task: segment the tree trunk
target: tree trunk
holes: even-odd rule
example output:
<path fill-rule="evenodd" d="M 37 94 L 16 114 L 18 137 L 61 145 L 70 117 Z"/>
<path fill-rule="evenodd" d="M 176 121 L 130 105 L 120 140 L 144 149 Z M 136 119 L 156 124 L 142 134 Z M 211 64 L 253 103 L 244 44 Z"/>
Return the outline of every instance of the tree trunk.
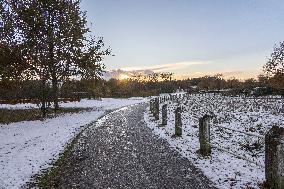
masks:
<path fill-rule="evenodd" d="M 46 116 L 46 103 L 43 99 L 42 102 L 40 103 L 42 103 L 41 107 L 42 117 L 45 118 Z"/>
<path fill-rule="evenodd" d="M 54 55 L 54 42 L 55 44 L 54 37 L 54 19 L 55 21 L 54 15 L 53 15 L 51 10 L 49 10 L 48 21 L 49 25 L 48 26 L 48 35 L 47 33 L 48 46 L 49 54 L 48 52 L 49 58 L 49 70 L 51 74 L 52 86 L 52 97 L 54 104 L 54 110 L 55 112 L 59 109 L 58 98 L 58 80 L 56 76 L 56 69 Z"/>
<path fill-rule="evenodd" d="M 54 105 L 54 109 L 55 111 L 59 109 L 58 94 L 58 81 L 56 77 L 52 77 L 52 92 Z"/>
<path fill-rule="evenodd" d="M 42 94 L 40 99 L 41 101 L 41 107 L 42 117 L 45 118 L 47 113 L 45 112 L 47 112 L 46 101 L 46 91 L 45 80 L 42 80 Z"/>

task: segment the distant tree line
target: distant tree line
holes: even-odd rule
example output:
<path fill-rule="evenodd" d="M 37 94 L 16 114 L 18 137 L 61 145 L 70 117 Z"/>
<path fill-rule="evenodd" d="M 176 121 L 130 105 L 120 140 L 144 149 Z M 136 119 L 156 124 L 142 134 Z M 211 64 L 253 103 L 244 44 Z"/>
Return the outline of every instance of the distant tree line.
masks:
<path fill-rule="evenodd" d="M 223 92 L 227 91 L 228 94 L 236 95 L 237 94 L 245 94 L 250 95 L 253 91 L 255 95 L 270 95 L 275 94 L 284 95 L 284 91 L 283 88 L 278 88 L 278 85 L 274 85 L 274 77 L 270 78 L 263 75 L 259 75 L 257 79 L 252 78 L 244 80 L 239 80 L 235 78 L 226 79 L 220 74 L 216 74 L 218 75 L 200 77 L 198 78 L 192 78 L 181 80 L 165 80 L 159 79 L 155 81 L 147 80 L 139 80 L 135 77 L 123 80 L 111 79 L 107 81 L 103 81 L 106 88 L 104 96 L 119 97 L 142 96 L 156 95 L 162 93 L 169 93 L 174 92 L 181 89 L 187 92 L 191 93 L 203 91 L 204 92 Z"/>
<path fill-rule="evenodd" d="M 162 93 L 169 93 L 174 92 L 180 89 L 190 93 L 201 92 L 221 92 L 226 94 L 235 95 L 243 94 L 248 95 L 269 95 L 276 94 L 284 96 L 284 89 L 278 86 L 282 85 L 275 81 L 275 77 L 268 77 L 260 74 L 257 79 L 252 78 L 244 80 L 239 80 L 235 78 L 225 79 L 221 74 L 181 80 L 175 80 L 169 77 L 164 77 L 164 74 L 169 74 L 173 78 L 173 73 L 154 73 L 156 74 L 146 76 L 140 75 L 135 75 L 127 79 L 120 80 L 113 78 L 108 80 L 104 80 L 99 78 L 93 79 L 84 79 L 86 78 L 67 80 L 61 83 L 58 90 L 58 96 L 59 100 L 79 100 L 82 98 L 89 98 L 114 97 L 119 98 L 144 96 L 143 97 L 155 95 Z M 23 100 L 36 103 L 44 90 L 48 102 L 52 102 L 52 85 L 46 85 L 45 89 L 40 88 L 42 87 L 40 80 L 28 80 L 22 81 L 12 80 L 7 83 L 0 81 L 0 100 L 14 103 L 23 101 Z"/>

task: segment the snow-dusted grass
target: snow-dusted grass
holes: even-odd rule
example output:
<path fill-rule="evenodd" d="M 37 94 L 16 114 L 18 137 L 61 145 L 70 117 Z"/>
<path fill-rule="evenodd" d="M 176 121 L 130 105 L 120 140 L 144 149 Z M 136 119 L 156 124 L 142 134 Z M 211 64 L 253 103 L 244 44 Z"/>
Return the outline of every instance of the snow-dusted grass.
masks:
<path fill-rule="evenodd" d="M 92 108 L 92 111 L 88 111 L 72 114 L 65 114 L 51 119 L 47 119 L 43 121 L 26 121 L 4 125 L 0 125 L 0 188 L 19 188 L 29 181 L 31 177 L 36 174 L 41 170 L 49 167 L 51 162 L 58 157 L 59 154 L 70 141 L 88 124 L 94 121 L 105 113 L 106 111 L 145 101 L 147 100 L 142 98 L 122 99 L 112 99 L 108 98 L 101 101 L 97 100 L 81 100 L 81 102 L 76 102 L 62 103 L 61 107 L 73 107 Z M 37 107 L 34 105 L 1 105 L 1 107 L 10 108 L 32 108 Z"/>
<path fill-rule="evenodd" d="M 0 108 L 2 109 L 6 108 L 4 109 L 29 109 L 34 108 L 38 108 L 40 107 L 36 104 L 30 103 L 20 103 L 16 104 L 0 104 Z"/>
<path fill-rule="evenodd" d="M 117 98 L 116 97 L 115 102 L 113 98 L 102 98 L 101 100 L 83 99 L 79 101 L 67 102 L 62 102 L 60 103 L 60 107 L 67 108 L 86 108 L 101 107 L 105 109 L 112 109 L 117 107 L 118 106 L 126 105 L 129 104 L 127 103 L 132 104 L 133 101 L 142 100 L 144 99 L 140 97 L 134 97 L 127 99 L 123 98 L 119 99 Z M 19 103 L 17 104 L 0 104 L 0 109 L 6 108 L 7 109 L 26 109 L 39 108 L 39 105 L 30 103 Z"/>
<path fill-rule="evenodd" d="M 241 133 L 219 128 L 218 125 L 264 136 L 267 131 L 274 125 L 283 127 L 284 119 L 284 99 L 274 99 L 231 97 L 217 96 L 208 94 L 206 95 L 191 95 L 187 98 L 181 99 L 180 102 L 167 102 L 168 106 L 168 125 L 164 127 L 156 127 L 161 121 L 154 121 L 149 112 L 145 113 L 145 119 L 149 126 L 153 129 L 154 133 L 167 140 L 171 146 L 192 162 L 204 172 L 204 174 L 214 182 L 218 188 L 244 188 L 249 187 L 259 188 L 264 179 L 264 143 L 263 139 L 246 135 Z M 213 148 L 211 157 L 202 157 L 196 152 L 199 148 L 198 129 L 198 119 L 207 113 L 215 117 L 211 123 L 211 144 L 219 146 L 231 152 L 242 156 L 258 164 L 251 163 L 226 152 Z M 172 138 L 174 131 L 174 110 L 178 105 L 182 106 L 183 111 L 182 115 L 183 129 L 183 136 L 179 138 Z"/>

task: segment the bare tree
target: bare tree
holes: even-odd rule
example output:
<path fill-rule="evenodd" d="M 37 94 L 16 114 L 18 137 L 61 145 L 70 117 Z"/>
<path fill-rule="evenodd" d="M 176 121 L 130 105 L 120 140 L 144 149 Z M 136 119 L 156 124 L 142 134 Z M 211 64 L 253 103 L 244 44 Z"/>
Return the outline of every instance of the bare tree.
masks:
<path fill-rule="evenodd" d="M 274 50 L 271 55 L 264 67 L 264 70 L 271 79 L 270 78 L 271 84 L 272 86 L 277 89 L 284 89 L 284 40 L 282 43 L 281 41 L 277 47 L 277 44 L 274 48 Z"/>

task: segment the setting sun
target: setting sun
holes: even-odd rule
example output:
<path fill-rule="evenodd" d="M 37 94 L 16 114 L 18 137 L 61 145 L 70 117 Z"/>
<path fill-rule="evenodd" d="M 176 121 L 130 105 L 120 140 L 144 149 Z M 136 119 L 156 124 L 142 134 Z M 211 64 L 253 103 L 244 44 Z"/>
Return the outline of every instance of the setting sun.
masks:
<path fill-rule="evenodd" d="M 124 80 L 129 78 L 131 77 L 125 74 L 120 74 L 119 77 L 119 79 Z"/>

